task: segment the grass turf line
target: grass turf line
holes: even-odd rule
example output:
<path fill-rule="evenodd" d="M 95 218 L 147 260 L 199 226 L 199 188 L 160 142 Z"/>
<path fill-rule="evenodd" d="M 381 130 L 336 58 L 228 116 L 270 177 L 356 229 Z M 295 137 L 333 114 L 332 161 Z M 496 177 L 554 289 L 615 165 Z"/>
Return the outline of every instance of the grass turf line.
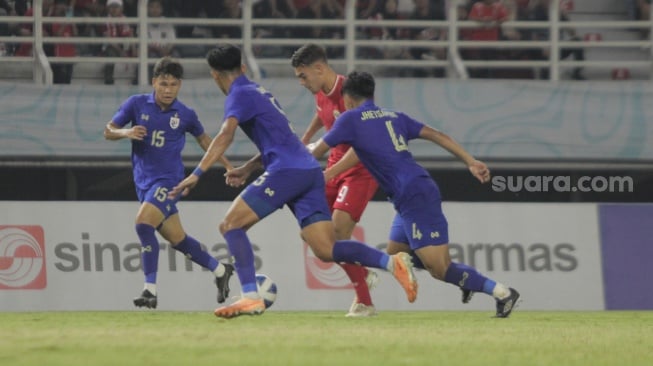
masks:
<path fill-rule="evenodd" d="M 341 312 L 269 312 L 261 316 L 225 320 L 216 318 L 211 313 L 197 312 L 134 311 L 130 312 L 76 312 L 0 313 L 0 365 L 67 365 L 266 365 L 516 365 L 653 365 L 653 353 L 650 342 L 653 337 L 653 312 L 545 312 L 517 311 L 508 319 L 494 319 L 489 312 L 394 312 L 386 311 L 373 318 L 345 318 Z"/>

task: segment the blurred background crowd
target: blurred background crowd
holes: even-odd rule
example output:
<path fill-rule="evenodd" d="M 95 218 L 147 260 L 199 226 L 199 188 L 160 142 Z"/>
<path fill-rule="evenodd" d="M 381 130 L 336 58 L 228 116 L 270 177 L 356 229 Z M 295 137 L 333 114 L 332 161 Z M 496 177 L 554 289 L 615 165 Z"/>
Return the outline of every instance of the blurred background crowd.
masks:
<path fill-rule="evenodd" d="M 480 41 L 510 41 L 547 40 L 550 35 L 548 29 L 527 29 L 502 26 L 507 21 L 548 21 L 550 0 L 468 0 L 458 5 L 456 13 L 457 19 L 477 22 L 479 26 L 461 29 L 458 35 L 459 40 Z M 132 37 L 138 34 L 137 26 L 112 22 L 117 18 L 137 16 L 137 0 L 43 0 L 43 16 L 74 17 L 102 17 L 107 19 L 102 24 L 60 23 L 47 24 L 43 30 L 46 36 L 69 37 Z M 391 46 L 383 45 L 386 40 L 448 40 L 449 36 L 445 27 L 398 27 L 368 26 L 357 29 L 357 38 L 379 40 L 379 47 L 364 47 L 357 50 L 357 57 L 370 59 L 443 60 L 447 58 L 446 47 L 408 47 L 395 44 Z M 200 45 L 174 45 L 176 38 L 218 38 L 239 39 L 243 34 L 239 25 L 219 25 L 215 26 L 158 24 L 153 21 L 147 28 L 149 42 L 148 56 L 203 57 L 212 42 Z M 361 0 L 356 3 L 356 18 L 372 20 L 446 20 L 446 0 Z M 344 0 L 254 0 L 253 18 L 300 19 L 344 19 Z M 163 17 L 227 19 L 240 19 L 242 15 L 241 0 L 150 0 L 148 4 L 148 17 L 152 19 Z M 49 56 L 95 56 L 126 57 L 135 56 L 137 50 L 133 44 L 85 44 L 81 43 L 49 44 L 44 51 Z M 524 49 L 509 49 L 493 47 L 468 47 L 461 50 L 463 60 L 548 60 L 550 51 L 546 48 Z M 322 39 L 343 38 L 342 27 L 318 26 L 258 27 L 254 29 L 255 36 L 261 38 L 317 38 Z M 470 76 L 474 78 L 520 78 L 547 79 L 549 70 L 480 68 L 470 68 Z M 401 77 L 444 77 L 444 69 L 437 67 L 403 68 L 384 69 L 384 76 Z M 0 0 L 0 15 L 32 16 L 31 2 L 23 0 Z M 648 20 L 650 12 L 650 0 L 624 0 L 628 5 L 628 13 L 632 20 Z M 0 36 L 30 36 L 33 31 L 33 23 L 0 23 Z M 30 43 L 0 43 L 0 56 L 29 56 L 32 52 Z M 256 57 L 289 57 L 295 47 L 260 46 L 255 49 Z M 52 65 L 56 83 L 71 83 L 73 63 Z M 560 59 L 584 60 L 586 56 L 582 47 L 561 49 Z M 560 22 L 568 21 L 572 0 L 558 0 L 560 4 Z M 564 40 L 581 41 L 582 37 L 574 29 L 566 28 L 559 34 Z M 104 84 L 113 84 L 114 65 L 108 64 L 103 67 Z M 328 46 L 328 55 L 332 58 L 343 57 L 344 48 Z M 582 67 L 571 70 L 570 78 L 576 80 L 586 79 Z M 649 37 L 648 31 L 634 30 L 643 40 Z"/>

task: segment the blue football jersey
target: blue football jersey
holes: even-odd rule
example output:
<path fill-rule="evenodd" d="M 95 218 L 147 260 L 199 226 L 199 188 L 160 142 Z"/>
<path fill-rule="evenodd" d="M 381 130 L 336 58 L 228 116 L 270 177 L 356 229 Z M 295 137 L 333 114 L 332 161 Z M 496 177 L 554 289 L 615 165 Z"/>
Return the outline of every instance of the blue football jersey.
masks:
<path fill-rule="evenodd" d="M 289 168 L 300 169 L 312 169 L 320 166 L 317 161 L 302 143 L 292 129 L 290 123 L 278 102 L 266 89 L 242 75 L 233 82 L 225 101 L 225 107 L 224 118 L 235 117 L 239 122 L 239 126 L 257 147 L 261 154 L 263 165 L 267 171 L 272 171 Z"/>
<path fill-rule="evenodd" d="M 380 108 L 371 101 L 366 101 L 361 105 L 340 115 L 334 126 L 322 139 L 331 147 L 343 143 L 351 145 L 355 150 L 360 160 L 375 178 L 381 187 L 393 201 L 397 202 L 406 193 L 410 192 L 416 182 L 422 182 L 427 181 L 418 177 L 430 177 L 427 171 L 417 163 L 408 149 L 408 140 L 417 139 L 424 124 L 415 120 L 403 113 Z"/>
<path fill-rule="evenodd" d="M 147 134 L 142 141 L 132 140 L 132 160 L 135 185 L 140 189 L 148 189 L 155 181 L 164 179 L 176 181 L 181 181 L 184 177 L 184 168 L 181 153 L 185 144 L 185 136 L 187 132 L 197 137 L 204 133 L 204 129 L 195 111 L 188 107 L 178 100 L 174 101 L 170 108 L 164 111 L 156 104 L 153 93 L 130 96 L 119 108 L 111 120 L 118 126 L 123 127 L 129 123 L 133 126 L 142 125 L 147 129 Z"/>

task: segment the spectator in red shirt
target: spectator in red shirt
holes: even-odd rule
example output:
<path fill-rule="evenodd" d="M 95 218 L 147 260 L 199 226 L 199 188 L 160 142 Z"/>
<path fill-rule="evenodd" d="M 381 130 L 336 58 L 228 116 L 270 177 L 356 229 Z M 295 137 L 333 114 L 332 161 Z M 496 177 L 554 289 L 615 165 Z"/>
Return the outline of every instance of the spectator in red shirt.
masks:
<path fill-rule="evenodd" d="M 477 41 L 499 41 L 501 23 L 507 20 L 509 13 L 503 4 L 497 0 L 482 0 L 473 5 L 468 16 L 469 20 L 475 20 L 481 24 L 481 27 L 472 29 L 469 34 L 470 40 Z M 498 57 L 498 52 L 496 48 L 487 47 L 475 49 L 468 52 L 469 58 L 477 60 L 496 60 Z M 485 78 L 492 77 L 492 73 L 491 69 L 486 68 L 484 69 L 470 69 L 471 76 L 477 78 Z"/>
<path fill-rule="evenodd" d="M 33 22 L 31 21 L 28 23 L 20 23 L 17 33 L 18 36 L 33 36 Z M 21 43 L 15 53 L 15 56 L 32 56 L 32 43 Z M 51 10 L 53 2 L 52 0 L 43 0 L 42 7 L 42 16 L 48 16 L 51 14 Z M 29 17 L 33 16 L 33 7 L 29 7 L 22 16 Z M 48 55 L 52 54 L 50 45 L 46 44 L 44 46 L 44 51 Z M 43 28 L 43 36 L 49 36 L 48 28 L 44 23 Z"/>
<path fill-rule="evenodd" d="M 74 65 L 71 63 L 52 63 L 51 68 L 53 72 L 53 80 L 54 84 L 70 84 L 72 79 L 72 74 Z M 74 24 L 68 23 L 51 23 L 51 35 L 54 37 L 73 37 L 77 36 L 77 28 Z M 75 43 L 59 43 L 53 45 L 53 55 L 56 57 L 73 57 L 77 55 Z M 55 17 L 64 17 L 72 15 L 68 7 L 68 0 L 55 0 L 51 15 Z"/>

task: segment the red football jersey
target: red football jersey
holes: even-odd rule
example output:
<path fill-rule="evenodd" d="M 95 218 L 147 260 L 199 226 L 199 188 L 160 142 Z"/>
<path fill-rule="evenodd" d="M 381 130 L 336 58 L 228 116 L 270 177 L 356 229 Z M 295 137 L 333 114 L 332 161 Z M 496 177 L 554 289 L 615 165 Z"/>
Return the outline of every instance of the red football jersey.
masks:
<path fill-rule="evenodd" d="M 339 115 L 346 110 L 344 103 L 344 99 L 341 92 L 345 77 L 342 75 L 338 75 L 334 86 L 328 94 L 320 90 L 315 96 L 317 113 L 324 126 L 327 131 L 331 129 Z M 350 145 L 343 144 L 335 146 L 331 150 L 327 162 L 327 167 L 331 166 L 341 159 L 350 147 Z M 362 170 L 367 172 L 360 162 L 345 174 L 350 174 L 355 171 Z"/>

